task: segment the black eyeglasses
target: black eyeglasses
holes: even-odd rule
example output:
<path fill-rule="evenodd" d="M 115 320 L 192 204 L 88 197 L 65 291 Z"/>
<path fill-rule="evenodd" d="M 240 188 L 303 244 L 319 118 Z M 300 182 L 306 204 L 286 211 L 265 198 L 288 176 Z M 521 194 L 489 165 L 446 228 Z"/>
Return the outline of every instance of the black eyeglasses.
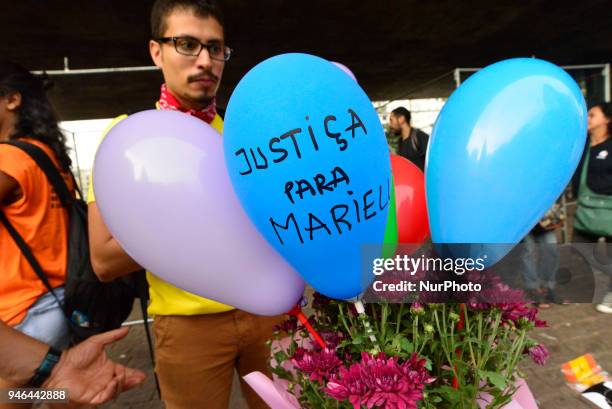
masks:
<path fill-rule="evenodd" d="M 206 44 L 192 37 L 162 37 L 155 40 L 160 43 L 165 43 L 172 42 L 177 53 L 188 56 L 199 56 L 203 49 L 206 49 L 211 59 L 219 61 L 227 61 L 229 60 L 233 50 L 229 47 L 220 42 L 213 42 Z"/>

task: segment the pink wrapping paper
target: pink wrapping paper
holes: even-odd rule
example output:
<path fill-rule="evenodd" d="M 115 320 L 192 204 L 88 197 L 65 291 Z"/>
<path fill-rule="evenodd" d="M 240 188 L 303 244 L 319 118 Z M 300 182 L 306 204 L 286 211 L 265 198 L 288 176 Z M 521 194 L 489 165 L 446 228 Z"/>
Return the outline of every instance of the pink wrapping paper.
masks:
<path fill-rule="evenodd" d="M 295 396 L 286 391 L 287 381 L 278 379 L 273 381 L 261 372 L 252 372 L 244 377 L 245 380 L 272 409 L 301 409 Z M 503 407 L 503 409 L 538 409 L 537 404 L 526 382 L 522 378 L 517 382 L 519 387 L 511 402 Z M 487 394 L 482 394 L 478 399 L 478 404 L 481 409 L 485 409 L 486 405 L 490 403 L 492 397 Z"/>

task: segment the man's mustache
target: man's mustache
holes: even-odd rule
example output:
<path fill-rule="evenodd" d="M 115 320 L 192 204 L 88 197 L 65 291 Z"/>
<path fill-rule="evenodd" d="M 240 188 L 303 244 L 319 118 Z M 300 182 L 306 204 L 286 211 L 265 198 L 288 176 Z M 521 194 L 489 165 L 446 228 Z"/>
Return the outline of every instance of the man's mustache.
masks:
<path fill-rule="evenodd" d="M 204 79 L 215 80 L 213 81 L 218 82 L 219 78 L 211 72 L 203 72 L 198 74 L 192 75 L 188 77 L 188 82 L 192 82 Z"/>

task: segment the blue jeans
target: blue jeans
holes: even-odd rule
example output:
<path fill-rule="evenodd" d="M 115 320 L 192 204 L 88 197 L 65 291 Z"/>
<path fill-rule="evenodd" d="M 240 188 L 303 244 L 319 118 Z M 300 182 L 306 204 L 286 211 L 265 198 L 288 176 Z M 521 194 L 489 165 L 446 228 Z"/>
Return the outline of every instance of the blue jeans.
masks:
<path fill-rule="evenodd" d="M 608 288 L 608 292 L 612 294 L 612 264 L 610 264 L 609 260 L 605 260 L 605 262 L 599 262 L 597 258 L 593 254 L 595 250 L 593 249 L 585 249 L 586 251 L 581 252 L 592 266 L 609 276 Z M 597 243 L 600 237 L 589 233 L 574 229 L 573 234 L 573 243 Z M 606 253 L 610 252 L 608 248 L 612 242 L 612 237 L 604 237 L 606 244 Z M 605 258 L 611 257 L 608 253 Z M 580 248 L 578 244 L 577 246 L 578 250 Z"/>
<path fill-rule="evenodd" d="M 522 257 L 522 268 L 521 272 L 525 289 L 532 290 L 540 288 L 554 289 L 556 282 L 557 271 L 559 267 L 559 253 L 557 247 L 557 240 L 555 231 L 551 230 L 542 233 L 534 234 L 530 232 L 523 240 L 524 249 L 524 253 Z"/>
<path fill-rule="evenodd" d="M 40 297 L 29 309 L 23 321 L 14 328 L 21 332 L 58 349 L 64 349 L 68 347 L 70 340 L 70 335 L 67 321 L 63 311 L 53 294 L 47 292 Z M 53 290 L 57 297 L 63 302 L 64 296 L 64 287 L 59 287 Z"/>

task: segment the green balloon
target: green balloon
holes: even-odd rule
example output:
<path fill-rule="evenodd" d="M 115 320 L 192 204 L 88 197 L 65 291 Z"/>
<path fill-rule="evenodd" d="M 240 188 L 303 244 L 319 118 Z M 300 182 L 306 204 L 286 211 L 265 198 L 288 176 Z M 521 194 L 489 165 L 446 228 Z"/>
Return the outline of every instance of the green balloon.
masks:
<path fill-rule="evenodd" d="M 396 203 L 395 190 L 392 175 L 391 177 L 391 196 L 389 204 L 388 216 L 387 221 L 384 238 L 382 256 L 384 258 L 391 258 L 395 256 L 398 240 L 398 231 L 396 213 Z"/>

